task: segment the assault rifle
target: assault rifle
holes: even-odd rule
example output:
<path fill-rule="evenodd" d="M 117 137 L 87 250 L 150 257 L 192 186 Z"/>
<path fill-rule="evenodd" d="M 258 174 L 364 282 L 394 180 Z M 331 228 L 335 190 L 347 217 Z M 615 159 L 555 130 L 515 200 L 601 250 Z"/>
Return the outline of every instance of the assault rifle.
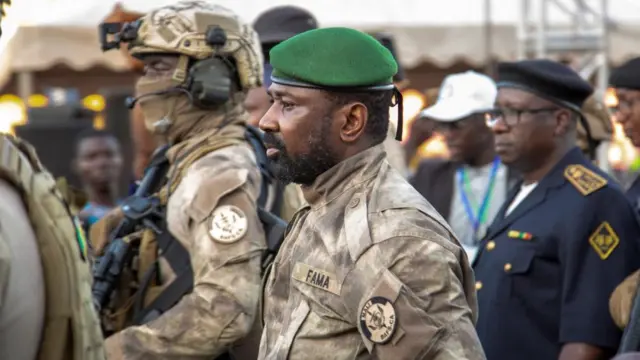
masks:
<path fill-rule="evenodd" d="M 169 167 L 168 160 L 165 155 L 169 146 L 164 146 L 156 150 L 141 182 L 135 193 L 124 201 L 121 207 L 125 217 L 111 234 L 109 244 L 103 256 L 96 260 L 93 270 L 94 283 L 92 287 L 93 303 L 99 314 L 109 302 L 115 287 L 118 282 L 123 269 L 127 266 L 134 254 L 135 245 L 129 235 L 142 227 L 149 228 L 158 234 L 162 231 L 155 225 L 164 217 L 161 211 L 159 198 L 151 197 L 163 183 Z"/>

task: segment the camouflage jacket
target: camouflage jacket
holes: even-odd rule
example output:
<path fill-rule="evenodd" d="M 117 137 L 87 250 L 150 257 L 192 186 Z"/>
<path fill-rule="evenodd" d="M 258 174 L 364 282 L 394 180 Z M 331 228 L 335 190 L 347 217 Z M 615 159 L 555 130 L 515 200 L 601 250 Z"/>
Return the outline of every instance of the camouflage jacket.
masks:
<path fill-rule="evenodd" d="M 381 144 L 344 161 L 318 177 L 313 185 L 301 188 L 309 205 L 298 212 L 282 247 L 265 282 L 261 307 L 264 324 L 259 359 L 366 359 L 485 359 L 474 326 L 477 308 L 473 274 L 465 254 L 443 218 L 388 163 Z"/>

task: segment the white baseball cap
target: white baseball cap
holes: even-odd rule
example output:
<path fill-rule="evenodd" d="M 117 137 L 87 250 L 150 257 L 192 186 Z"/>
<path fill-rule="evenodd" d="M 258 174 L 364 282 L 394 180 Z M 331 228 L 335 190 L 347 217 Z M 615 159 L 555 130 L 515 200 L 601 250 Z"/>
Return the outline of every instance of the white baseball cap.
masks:
<path fill-rule="evenodd" d="M 474 113 L 490 110 L 494 108 L 494 104 L 497 93 L 497 88 L 494 81 L 488 76 L 472 71 L 449 75 L 444 80 L 439 91 L 437 102 L 420 113 L 420 116 L 429 118 L 443 122 L 454 122 L 462 119 Z"/>

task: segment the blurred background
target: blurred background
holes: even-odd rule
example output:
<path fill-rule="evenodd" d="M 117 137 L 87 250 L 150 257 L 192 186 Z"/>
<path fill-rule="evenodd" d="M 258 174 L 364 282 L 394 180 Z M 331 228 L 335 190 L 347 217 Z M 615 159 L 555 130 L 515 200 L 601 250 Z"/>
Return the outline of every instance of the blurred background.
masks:
<path fill-rule="evenodd" d="M 576 69 L 597 88 L 596 99 L 598 104 L 612 106 L 616 104 L 615 96 L 607 90 L 606 83 L 610 70 L 630 58 L 640 55 L 640 0 L 403 0 L 387 1 L 355 0 L 308 0 L 286 1 L 262 0 L 214 0 L 217 4 L 230 8 L 250 23 L 263 11 L 278 5 L 297 5 L 315 14 L 321 26 L 348 26 L 372 33 L 384 33 L 392 42 L 404 72 L 404 139 L 408 138 L 414 116 L 436 99 L 439 85 L 446 75 L 471 69 L 492 75 L 497 61 L 545 57 L 564 61 Z M 73 185 L 80 186 L 72 165 L 76 135 L 88 127 L 108 130 L 117 137 L 121 145 L 124 167 L 121 190 L 125 193 L 132 176 L 131 118 L 139 115 L 124 107 L 124 99 L 132 93 L 141 66 L 124 51 L 101 53 L 98 37 L 98 26 L 102 21 L 115 22 L 135 20 L 148 10 L 173 1 L 130 0 L 118 2 L 107 0 L 14 0 L 14 4 L 7 8 L 0 45 L 0 131 L 14 133 L 34 143 L 46 166 L 58 177 L 66 177 Z M 599 155 L 599 165 L 608 171 L 624 173 L 635 170 L 638 165 L 636 149 L 627 141 L 613 118 L 608 118 L 613 126 L 611 138 Z M 423 157 L 446 156 L 446 147 L 436 135 L 420 146 L 410 166 Z"/>

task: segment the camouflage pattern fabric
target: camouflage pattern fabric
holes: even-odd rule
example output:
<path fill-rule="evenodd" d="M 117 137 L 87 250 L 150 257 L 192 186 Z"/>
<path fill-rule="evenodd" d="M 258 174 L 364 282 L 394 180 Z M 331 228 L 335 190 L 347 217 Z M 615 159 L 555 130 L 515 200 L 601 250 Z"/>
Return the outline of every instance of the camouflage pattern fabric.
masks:
<path fill-rule="evenodd" d="M 169 232 L 191 253 L 191 264 L 194 274 L 194 291 L 184 296 L 177 305 L 149 324 L 127 328 L 107 339 L 105 344 L 109 359 L 152 359 L 156 360 L 184 358 L 210 360 L 221 354 L 249 333 L 254 322 L 259 295 L 261 254 L 267 246 L 262 226 L 258 218 L 256 200 L 259 196 L 261 176 L 252 150 L 248 144 L 231 146 L 209 153 L 192 164 L 173 194 L 168 198 L 167 215 Z M 167 283 L 174 279 L 170 278 L 164 279 Z"/>
<path fill-rule="evenodd" d="M 485 358 L 474 327 L 477 311 L 474 277 L 465 253 L 443 218 L 388 163 L 381 144 L 344 161 L 319 177 L 312 186 L 302 188 L 309 205 L 298 212 L 264 284 L 261 308 L 264 327 L 260 347 L 259 359 L 303 359 L 314 353 L 313 359 L 481 359 Z"/>

